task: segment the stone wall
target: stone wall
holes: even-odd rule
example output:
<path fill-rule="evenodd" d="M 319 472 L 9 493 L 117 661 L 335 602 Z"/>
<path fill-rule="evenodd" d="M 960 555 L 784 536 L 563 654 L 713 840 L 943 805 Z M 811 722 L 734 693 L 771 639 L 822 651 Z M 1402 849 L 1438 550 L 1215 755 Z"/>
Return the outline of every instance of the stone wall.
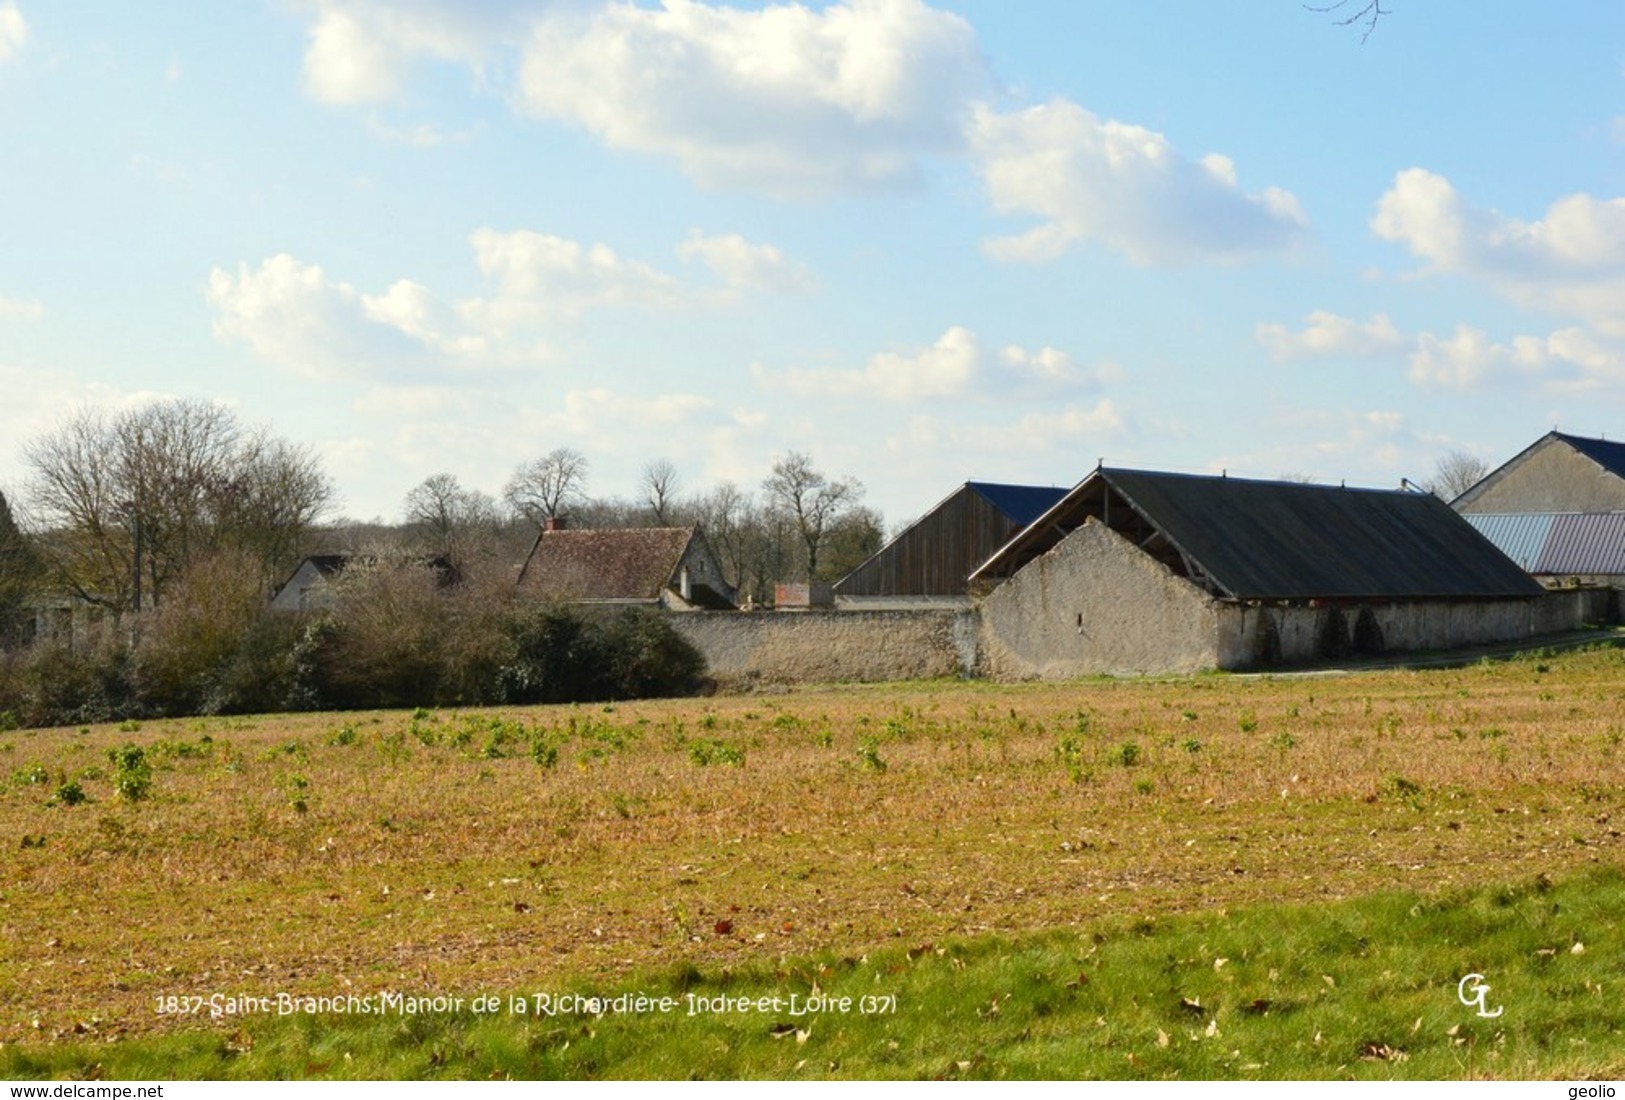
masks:
<path fill-rule="evenodd" d="M 1603 619 L 1607 610 L 1607 591 L 1569 590 L 1532 598 L 1467 602 L 1430 601 L 1317 607 L 1225 604 L 1219 608 L 1219 669 L 1243 669 L 1393 653 L 1439 650 L 1516 641 L 1572 630 Z"/>
<path fill-rule="evenodd" d="M 1458 508 L 1465 513 L 1581 512 L 1625 510 L 1625 482 L 1564 443 L 1552 440 L 1497 478 L 1483 482 Z"/>
<path fill-rule="evenodd" d="M 983 672 L 997 679 L 1062 679 L 1094 674 L 1192 672 L 1218 667 L 1219 605 L 1189 581 L 1177 575 L 1092 518 L 1049 552 L 1029 564 L 982 601 L 981 643 Z"/>
<path fill-rule="evenodd" d="M 672 615 L 669 621 L 705 655 L 711 676 L 729 688 L 762 682 L 878 681 L 979 675 L 1001 680 L 1066 679 L 1090 675 L 1179 674 L 1215 669 L 1248 669 L 1417 650 L 1436 650 L 1520 640 L 1569 630 L 1603 619 L 1608 592 L 1571 590 L 1528 599 L 1470 602 L 1429 601 L 1329 607 L 1250 605 L 1215 599 L 1092 519 L 972 608 L 763 612 L 694 612 Z"/>
<path fill-rule="evenodd" d="M 783 682 L 880 681 L 975 675 L 977 671 L 976 614 L 968 609 L 936 611 L 695 612 L 672 616 L 668 621 L 706 656 L 709 675 L 727 687 L 759 681 Z"/>

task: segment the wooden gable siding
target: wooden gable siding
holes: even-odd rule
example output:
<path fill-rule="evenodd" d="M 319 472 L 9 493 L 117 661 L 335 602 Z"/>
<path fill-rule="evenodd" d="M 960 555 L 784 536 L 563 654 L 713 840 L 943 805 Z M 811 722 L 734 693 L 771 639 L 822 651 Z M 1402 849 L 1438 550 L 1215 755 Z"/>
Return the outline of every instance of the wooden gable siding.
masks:
<path fill-rule="evenodd" d="M 964 596 L 970 572 L 1011 538 L 1019 527 L 977 492 L 964 486 L 835 585 L 837 597 Z"/>

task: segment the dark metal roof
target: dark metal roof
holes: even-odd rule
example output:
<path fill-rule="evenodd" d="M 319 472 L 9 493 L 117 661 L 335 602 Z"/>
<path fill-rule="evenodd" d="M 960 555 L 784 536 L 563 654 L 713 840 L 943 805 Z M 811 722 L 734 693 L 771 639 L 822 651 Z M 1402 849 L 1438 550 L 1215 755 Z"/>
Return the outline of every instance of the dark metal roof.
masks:
<path fill-rule="evenodd" d="M 1589 513 L 1473 514 L 1464 518 L 1529 572 L 1538 575 L 1625 575 L 1625 512 Z"/>
<path fill-rule="evenodd" d="M 1045 513 L 1066 495 L 1067 489 L 1056 487 L 1045 487 L 972 482 L 965 483 L 965 487 L 975 492 L 1015 524 L 1024 527 Z"/>
<path fill-rule="evenodd" d="M 978 570 L 978 576 L 999 576 L 1057 541 L 1104 504 L 1100 518 L 1116 530 L 1126 521 L 1121 510 L 1125 504 L 1154 535 L 1140 540 L 1143 546 L 1157 541 L 1164 555 L 1220 595 L 1241 599 L 1531 597 L 1543 589 L 1443 502 L 1430 494 L 1100 468 Z"/>

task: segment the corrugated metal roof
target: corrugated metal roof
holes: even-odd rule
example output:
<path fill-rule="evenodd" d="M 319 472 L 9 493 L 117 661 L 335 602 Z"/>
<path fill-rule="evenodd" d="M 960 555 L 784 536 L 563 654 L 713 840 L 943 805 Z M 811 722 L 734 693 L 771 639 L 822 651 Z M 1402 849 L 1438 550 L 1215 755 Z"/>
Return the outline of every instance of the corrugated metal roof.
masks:
<path fill-rule="evenodd" d="M 1555 513 L 1498 514 L 1494 513 L 1473 513 L 1463 516 L 1473 527 L 1492 542 L 1504 554 L 1527 572 L 1534 573 L 1551 532 Z"/>
<path fill-rule="evenodd" d="M 1625 513 L 1571 513 L 1556 517 L 1543 553 L 1532 572 L 1547 574 L 1591 575 L 1625 574 Z"/>
<path fill-rule="evenodd" d="M 967 482 L 965 487 L 974 491 L 1018 526 L 1026 526 L 1050 509 L 1067 494 L 1068 489 L 1057 487 L 1044 487 L 972 482 Z"/>
<path fill-rule="evenodd" d="M 1437 497 L 1426 494 L 1100 468 L 978 570 L 976 578 L 1002 575 L 1082 522 L 1103 483 L 1169 543 L 1223 595 L 1243 599 L 1522 597 L 1540 594 L 1541 587 Z M 1115 528 L 1122 521 L 1108 511 L 1108 522 Z"/>
<path fill-rule="evenodd" d="M 1430 494 L 1105 469 L 1106 481 L 1204 570 L 1227 595 L 1245 598 L 1520 596 L 1538 594 L 1541 587 L 1438 498 Z"/>
<path fill-rule="evenodd" d="M 1625 575 L 1625 512 L 1594 513 L 1566 513 L 1470 514 L 1464 517 L 1512 559 L 1533 575 Z"/>

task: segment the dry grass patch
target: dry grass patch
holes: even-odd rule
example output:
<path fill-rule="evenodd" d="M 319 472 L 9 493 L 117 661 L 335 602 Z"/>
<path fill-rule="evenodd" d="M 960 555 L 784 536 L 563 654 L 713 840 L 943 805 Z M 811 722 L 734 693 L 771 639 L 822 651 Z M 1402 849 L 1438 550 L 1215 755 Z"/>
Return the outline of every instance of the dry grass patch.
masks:
<path fill-rule="evenodd" d="M 200 1027 L 200 1020 L 155 1011 L 162 996 L 393 991 L 476 995 L 679 966 L 746 967 L 816 952 L 1079 925 L 1100 919 L 1276 901 L 1311 902 L 1401 888 L 1429 892 L 1620 862 L 1622 654 L 1607 650 L 1450 670 L 1304 678 L 1203 678 L 1003 687 L 968 682 L 829 688 L 785 694 L 592 706 L 194 720 L 1 734 L 0 1043 Z M 136 746 L 151 775 L 144 798 L 118 794 L 120 753 Z M 83 801 L 58 797 L 75 783 Z"/>

